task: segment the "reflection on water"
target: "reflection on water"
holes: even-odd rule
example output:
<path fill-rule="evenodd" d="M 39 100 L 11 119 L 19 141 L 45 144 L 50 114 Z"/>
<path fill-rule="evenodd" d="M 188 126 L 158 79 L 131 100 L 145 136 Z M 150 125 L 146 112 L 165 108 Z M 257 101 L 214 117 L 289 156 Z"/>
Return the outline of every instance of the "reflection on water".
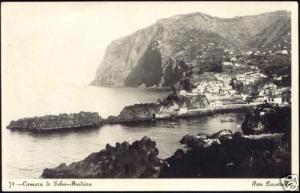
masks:
<path fill-rule="evenodd" d="M 8 142 L 7 147 L 9 151 L 6 166 L 7 175 L 12 178 L 37 178 L 41 175 L 44 168 L 56 167 L 61 163 L 69 164 L 83 159 L 91 153 L 99 151 L 104 148 L 107 143 L 114 145 L 117 142 L 127 141 L 131 143 L 142 138 L 142 137 L 147 136 L 156 141 L 160 158 L 165 158 L 173 154 L 177 148 L 180 148 L 179 140 L 186 134 L 194 135 L 199 134 L 208 134 L 213 133 L 221 129 L 234 129 L 243 122 L 243 114 L 231 114 L 223 114 L 216 116 L 202 117 L 198 118 L 182 119 L 174 121 L 162 121 L 138 123 L 133 123 L 110 125 L 105 125 L 98 128 L 93 128 L 84 130 L 47 133 L 42 133 L 34 134 L 26 132 L 17 132 L 7 131 Z M 221 119 L 229 119 L 230 117 L 234 122 L 221 122 Z"/>

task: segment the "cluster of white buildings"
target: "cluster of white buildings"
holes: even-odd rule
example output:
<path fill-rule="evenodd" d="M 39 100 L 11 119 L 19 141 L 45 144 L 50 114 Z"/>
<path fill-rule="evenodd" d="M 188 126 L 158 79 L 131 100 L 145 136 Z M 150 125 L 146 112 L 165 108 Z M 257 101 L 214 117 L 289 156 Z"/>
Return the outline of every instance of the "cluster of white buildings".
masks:
<path fill-rule="evenodd" d="M 230 75 L 222 74 L 215 74 L 216 80 L 210 80 L 202 81 L 198 83 L 196 83 L 196 88 L 193 89 L 192 92 L 188 92 L 184 90 L 179 91 L 179 94 L 185 96 L 190 96 L 205 95 L 209 103 L 209 107 L 212 107 L 219 106 L 223 105 L 223 101 L 230 99 L 237 96 L 235 90 L 230 86 L 230 82 L 232 78 Z"/>
<path fill-rule="evenodd" d="M 194 89 L 193 90 L 192 92 L 207 96 L 207 98 L 216 99 L 227 97 L 229 97 L 237 92 L 229 85 L 229 84 L 219 80 L 215 80 L 217 81 L 203 81 L 196 85 L 198 87 Z"/>
<path fill-rule="evenodd" d="M 265 74 L 261 73 L 258 71 L 255 71 L 251 72 L 247 72 L 243 74 L 239 74 L 235 76 L 237 81 L 239 81 L 243 82 L 244 85 L 248 85 L 252 84 L 256 81 L 262 78 L 266 78 L 267 76 Z"/>
<path fill-rule="evenodd" d="M 288 50 L 286 46 L 283 47 L 283 49 L 279 49 L 279 51 L 278 48 L 280 48 L 280 46 L 275 46 L 277 45 L 273 46 L 273 48 L 277 49 L 278 50 L 277 51 L 272 50 L 268 50 L 261 52 L 259 50 L 253 51 L 248 51 L 244 53 L 248 56 L 255 55 L 253 56 L 257 56 L 271 54 L 276 54 L 289 55 L 290 52 L 291 54 L 291 50 Z"/>
<path fill-rule="evenodd" d="M 287 87 L 278 88 L 275 84 L 271 83 L 268 84 L 264 85 L 264 87 L 259 91 L 259 95 L 258 96 L 255 100 L 257 102 L 262 102 L 260 103 L 266 102 L 271 103 L 282 104 L 280 103 L 285 103 L 288 101 L 284 101 L 283 96 L 282 98 L 282 94 L 286 89 L 290 89 Z"/>

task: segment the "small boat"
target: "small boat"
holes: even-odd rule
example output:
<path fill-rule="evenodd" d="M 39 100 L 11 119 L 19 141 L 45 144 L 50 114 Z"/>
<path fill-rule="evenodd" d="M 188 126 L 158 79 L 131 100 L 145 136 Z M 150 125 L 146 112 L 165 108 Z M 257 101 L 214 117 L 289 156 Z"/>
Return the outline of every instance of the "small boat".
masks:
<path fill-rule="evenodd" d="M 168 125 L 165 127 L 170 128 L 175 128 L 175 126 L 173 125 Z"/>
<path fill-rule="evenodd" d="M 231 119 L 225 120 L 226 119 L 221 119 L 221 122 L 233 122 L 235 120 Z"/>

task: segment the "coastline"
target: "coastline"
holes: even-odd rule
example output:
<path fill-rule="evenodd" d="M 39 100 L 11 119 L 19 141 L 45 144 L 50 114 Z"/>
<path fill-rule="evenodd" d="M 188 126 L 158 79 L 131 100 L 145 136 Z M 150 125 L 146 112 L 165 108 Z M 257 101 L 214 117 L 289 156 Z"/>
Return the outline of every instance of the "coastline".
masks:
<path fill-rule="evenodd" d="M 161 90 L 172 91 L 172 88 L 170 87 L 135 87 L 131 86 L 133 87 L 125 86 L 127 87 L 121 86 L 117 86 L 101 85 L 101 87 L 106 88 L 111 88 L 126 89 L 138 89 L 153 90 Z M 94 87 L 98 87 L 100 86 L 94 85 L 90 85 L 89 86 Z"/>
<path fill-rule="evenodd" d="M 169 114 L 165 115 L 157 116 L 155 119 L 149 118 L 121 119 L 113 121 L 112 120 L 104 119 L 105 124 L 114 124 L 130 122 L 141 122 L 146 121 L 165 120 L 182 119 L 194 117 L 210 116 L 211 115 L 226 113 L 231 113 L 245 111 L 255 108 L 258 104 L 235 104 L 233 105 L 226 105 L 218 107 L 212 107 L 199 109 L 189 110 L 185 113 L 173 112 Z"/>
<path fill-rule="evenodd" d="M 118 124 L 132 122 L 146 122 L 158 120 L 166 120 L 183 119 L 191 117 L 197 117 L 208 116 L 217 114 L 237 112 L 243 111 L 247 111 L 256 107 L 257 104 L 234 104 L 230 105 L 225 105 L 217 107 L 213 107 L 205 108 L 190 110 L 184 113 L 180 113 L 179 111 L 171 112 L 170 113 L 158 116 L 154 119 L 151 117 L 140 118 L 128 119 L 123 119 L 118 116 L 114 116 L 114 119 L 107 118 L 103 119 L 100 118 L 98 122 L 77 124 L 75 125 L 53 126 L 54 127 L 31 128 L 29 125 L 17 125 L 19 126 L 8 125 L 7 128 L 8 129 L 16 131 L 44 132 L 51 132 L 49 131 L 57 132 L 67 130 L 72 130 L 76 131 L 78 129 L 95 128 L 110 124 Z M 40 117 L 35 117 L 33 118 L 27 118 L 16 120 L 18 121 L 26 119 L 37 119 Z"/>

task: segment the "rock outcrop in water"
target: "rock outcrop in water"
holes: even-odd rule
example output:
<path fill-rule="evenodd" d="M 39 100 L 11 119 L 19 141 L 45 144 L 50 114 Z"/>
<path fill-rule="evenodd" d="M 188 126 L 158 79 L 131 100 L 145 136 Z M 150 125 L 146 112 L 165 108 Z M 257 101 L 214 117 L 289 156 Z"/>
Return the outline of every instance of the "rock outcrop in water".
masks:
<path fill-rule="evenodd" d="M 176 115 L 180 114 L 180 109 L 183 108 L 187 110 L 204 108 L 208 106 L 208 101 L 205 95 L 200 95 L 189 97 L 179 95 L 175 94 L 170 94 L 169 96 L 155 103 L 148 103 L 131 105 L 127 106 L 120 112 L 119 117 L 122 120 L 148 120 L 158 118 L 167 118 Z"/>
<path fill-rule="evenodd" d="M 135 120 L 150 119 L 155 118 L 155 115 L 159 113 L 162 106 L 160 104 L 154 103 L 146 103 L 142 104 L 136 104 L 124 107 L 122 111 L 120 112 L 119 117 L 120 119 L 125 120 Z"/>
<path fill-rule="evenodd" d="M 160 159 L 157 156 L 159 152 L 156 147 L 156 143 L 149 138 L 145 137 L 140 140 L 134 142 L 130 144 L 126 142 L 121 143 L 117 143 L 115 147 L 110 146 L 112 145 L 107 144 L 105 149 L 97 153 L 93 153 L 83 160 L 78 162 L 73 163 L 68 166 L 66 164 L 62 164 L 56 168 L 50 169 L 44 169 L 42 176 L 44 178 L 153 178 L 158 177 L 159 173 L 160 173 L 161 163 Z"/>
<path fill-rule="evenodd" d="M 42 131 L 49 131 L 67 129 L 74 128 L 78 128 L 90 126 L 96 126 L 100 124 L 101 124 L 102 119 L 97 112 L 80 112 L 78 113 L 65 114 L 53 115 L 48 115 L 40 117 L 25 118 L 14 121 L 11 121 L 9 125 L 7 127 L 8 129 L 17 130 L 27 130 L 35 132 Z"/>
<path fill-rule="evenodd" d="M 264 52 L 271 50 L 275 52 L 274 47 L 278 48 L 278 44 L 284 46 L 290 51 L 291 33 L 291 20 L 290 13 L 286 11 L 273 12 L 256 15 L 231 18 L 227 19 L 214 17 L 203 13 L 195 13 L 178 15 L 168 18 L 158 20 L 155 24 L 112 42 L 107 48 L 103 59 L 97 70 L 95 79 L 90 84 L 98 86 L 132 86 L 137 87 L 141 85 L 148 87 L 167 87 L 172 86 L 179 80 L 190 76 L 194 70 L 209 71 L 218 72 L 222 71 L 222 62 L 226 59 L 230 59 L 232 56 L 228 50 L 232 50 L 235 54 L 240 55 L 242 51 L 257 50 Z"/>

